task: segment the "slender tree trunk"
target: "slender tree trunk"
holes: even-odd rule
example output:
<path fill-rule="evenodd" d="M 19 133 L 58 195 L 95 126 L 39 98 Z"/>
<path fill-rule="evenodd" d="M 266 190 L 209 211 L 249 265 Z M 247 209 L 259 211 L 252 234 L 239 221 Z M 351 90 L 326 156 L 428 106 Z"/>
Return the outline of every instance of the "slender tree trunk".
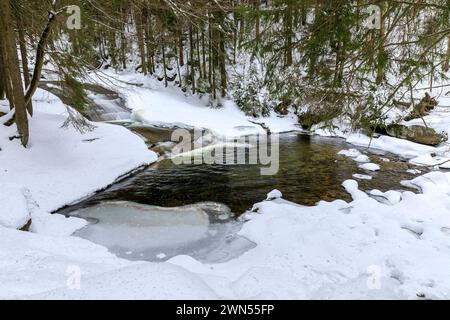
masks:
<path fill-rule="evenodd" d="M 192 24 L 189 29 L 189 39 L 190 47 L 189 51 L 190 67 L 190 74 L 192 89 L 192 93 L 195 94 L 196 92 L 195 70 L 194 55 L 194 48 L 193 33 Z"/>
<path fill-rule="evenodd" d="M 17 19 L 18 33 L 20 50 L 21 54 L 22 66 L 24 82 L 25 82 L 25 87 L 28 88 L 30 84 L 30 72 L 28 66 L 27 48 L 26 45 L 25 38 L 23 30 L 24 29 L 22 24 L 21 19 Z M 33 114 L 33 110 L 32 101 L 27 102 L 27 109 L 31 117 Z"/>
<path fill-rule="evenodd" d="M 205 80 L 208 76 L 207 75 L 206 51 L 205 42 L 205 33 L 204 26 L 202 26 L 201 40 L 202 46 L 202 52 L 203 68 L 203 72 Z"/>
<path fill-rule="evenodd" d="M 443 66 L 443 70 L 446 72 L 448 72 L 450 68 L 450 35 L 448 36 L 447 45 L 447 54 L 445 62 Z"/>
<path fill-rule="evenodd" d="M 114 31 L 108 31 L 109 37 L 109 54 L 113 68 L 117 70 L 118 66 L 116 50 L 117 48 L 115 33 Z"/>
<path fill-rule="evenodd" d="M 256 39 L 258 39 L 260 35 L 260 17 L 259 13 L 261 2 L 260 0 L 254 0 L 254 10 L 256 11 L 257 17 L 256 15 L 255 29 Z"/>
<path fill-rule="evenodd" d="M 378 54 L 377 71 L 376 82 L 377 84 L 381 84 L 385 76 L 383 59 L 384 61 L 384 57 L 385 28 L 384 23 L 385 25 L 384 8 L 383 6 L 380 2 L 381 13 L 381 17 L 379 34 L 378 49 Z"/>
<path fill-rule="evenodd" d="M 2 59 L 5 68 L 4 73 L 6 80 L 8 95 L 10 106 L 15 109 L 15 120 L 20 137 L 22 145 L 25 146 L 28 144 L 29 136 L 29 132 L 25 98 L 17 53 L 15 33 L 12 27 L 13 24 L 11 20 L 11 9 L 9 0 L 0 0 L 0 44 L 2 47 Z"/>
<path fill-rule="evenodd" d="M 162 49 L 163 65 L 164 79 L 165 87 L 168 87 L 167 67 L 166 56 L 166 52 L 165 54 L 166 49 L 165 47 L 165 43 L 166 42 L 162 41 Z"/>
<path fill-rule="evenodd" d="M 179 59 L 175 59 L 176 61 L 177 67 L 177 71 L 179 78 L 179 86 L 181 89 L 183 84 L 181 71 L 180 67 L 180 63 Z M 181 55 L 182 55 L 182 53 L 178 54 Z M 178 49 L 179 51 L 179 48 Z"/>
<path fill-rule="evenodd" d="M 197 28 L 196 30 L 196 49 L 198 65 L 199 72 L 202 79 L 204 78 L 202 71 L 201 62 L 200 45 L 200 38 L 199 33 Z"/>
<path fill-rule="evenodd" d="M 179 63 L 180 67 L 183 67 L 185 63 L 184 60 L 184 36 L 182 28 L 180 31 L 179 41 L 178 39 L 179 51 Z"/>
<path fill-rule="evenodd" d="M 125 33 L 126 20 L 125 19 L 125 10 L 122 6 L 120 10 L 121 16 L 121 21 L 122 19 L 120 35 L 121 37 L 121 56 L 122 68 L 125 70 L 127 67 L 126 59 L 127 43 Z"/>
<path fill-rule="evenodd" d="M 145 29 L 145 34 L 147 50 L 147 56 L 148 70 L 151 75 L 155 72 L 154 59 L 154 46 L 153 31 L 151 25 L 152 20 L 151 17 L 148 12 L 147 8 L 145 8 L 145 11 L 144 16 L 146 20 L 145 21 L 146 28 Z"/>
<path fill-rule="evenodd" d="M 35 65 L 32 79 L 31 80 L 25 96 L 25 100 L 27 104 L 31 102 L 32 98 L 38 87 L 40 81 L 42 70 L 44 64 L 45 48 L 49 39 L 52 29 L 55 24 L 57 19 L 57 15 L 53 13 L 49 13 L 49 19 L 45 28 L 38 43 L 35 61 Z"/>
<path fill-rule="evenodd" d="M 211 90 L 212 95 L 214 100 L 217 99 L 216 90 L 215 64 L 216 63 L 215 40 L 214 40 L 216 35 L 214 31 L 214 28 L 212 18 L 210 15 L 209 22 L 209 55 L 209 79 Z"/>
<path fill-rule="evenodd" d="M 219 67 L 221 79 L 221 91 L 222 97 L 225 97 L 227 92 L 227 83 L 226 62 L 226 57 L 225 40 L 225 36 L 223 32 L 220 32 L 219 51 Z"/>
<path fill-rule="evenodd" d="M 285 42 L 286 40 L 285 49 L 285 56 L 286 54 L 285 66 L 288 67 L 292 65 L 293 63 L 293 50 L 292 46 L 293 30 L 293 19 L 291 9 L 292 8 L 288 7 L 288 11 L 285 15 Z"/>
<path fill-rule="evenodd" d="M 3 45 L 4 44 L 0 43 L 0 100 L 4 100 L 5 99 L 6 89 L 5 79 L 4 75 L 6 71 L 5 72 L 5 67 L 3 61 L 3 55 L 2 51 Z M 2 39 L 1 36 L 1 30 L 0 33 L 0 39 Z M 1 23 L 0 25 L 1 27 Z"/>
<path fill-rule="evenodd" d="M 143 22 L 143 16 L 140 8 L 135 8 L 135 22 L 139 51 L 141 59 L 141 65 L 142 71 L 144 75 L 147 75 L 147 70 L 146 53 L 146 49 L 144 41 Z"/>

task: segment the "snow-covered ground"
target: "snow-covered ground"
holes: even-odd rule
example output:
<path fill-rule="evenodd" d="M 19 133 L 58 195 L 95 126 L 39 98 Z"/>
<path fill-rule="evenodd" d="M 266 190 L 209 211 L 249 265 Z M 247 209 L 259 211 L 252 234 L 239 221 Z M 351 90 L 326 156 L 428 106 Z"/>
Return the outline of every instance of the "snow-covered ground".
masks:
<path fill-rule="evenodd" d="M 267 117 L 257 119 L 248 117 L 230 100 L 224 100 L 222 108 L 212 108 L 208 106 L 208 100 L 207 95 L 201 98 L 183 93 L 180 88 L 170 86 L 166 89 L 163 84 L 155 79 L 134 73 L 126 73 L 118 75 L 108 71 L 92 76 L 91 82 L 105 84 L 105 79 L 115 85 L 114 90 L 118 90 L 126 100 L 127 107 L 133 111 L 131 116 L 134 121 L 139 121 L 154 125 L 189 127 L 194 127 L 208 129 L 220 137 L 233 137 L 266 132 L 258 123 L 263 124 L 274 133 L 293 131 L 300 131 L 295 114 L 280 116 L 273 112 Z M 141 84 L 138 87 L 132 84 Z"/>
<path fill-rule="evenodd" d="M 317 206 L 307 207 L 284 201 L 280 191 L 270 193 L 268 200 L 257 204 L 242 218 L 247 220 L 239 234 L 257 245 L 236 259 L 217 264 L 205 264 L 187 256 L 177 256 L 163 263 L 132 262 L 117 258 L 103 247 L 69 235 L 84 224 L 83 220 L 48 215 L 48 212 L 86 196 L 108 185 L 120 176 L 157 159 L 138 137 L 121 127 L 96 123 L 93 131 L 82 135 L 73 128 L 60 128 L 67 117 L 65 108 L 55 96 L 39 91 L 35 99 L 36 115 L 31 121 L 32 140 L 29 149 L 23 149 L 17 140 L 9 140 L 15 130 L 0 125 L 0 266 L 0 298 L 95 299 L 152 299 L 231 299 L 258 298 L 262 299 L 335 298 L 450 298 L 450 173 L 434 171 L 403 184 L 422 190 L 419 194 L 391 191 L 384 193 L 375 190 L 368 193 L 359 190 L 355 180 L 343 181 L 343 186 L 353 196 L 353 201 L 320 202 Z M 133 117 L 152 123 L 205 127 L 225 136 L 262 131 L 261 127 L 252 123 L 230 103 L 220 110 L 206 109 L 195 100 L 148 83 L 141 87 L 121 83 L 129 107 L 135 110 Z M 435 148 L 422 146 L 396 138 L 381 137 L 372 140 L 371 146 L 406 157 L 411 161 L 421 159 L 437 161 L 435 155 L 446 157 L 447 144 Z M 283 118 L 273 117 L 261 120 L 275 133 L 297 129 L 293 116 Z M 356 134 L 344 134 L 347 141 L 356 145 L 367 146 L 370 138 Z M 363 155 L 350 151 L 344 153 L 364 165 L 371 164 Z M 30 219 L 34 220 L 29 233 L 16 230 Z M 121 76 L 122 81 L 143 83 L 139 76 Z"/>
<path fill-rule="evenodd" d="M 16 133 L 15 126 L 7 127 L 0 124 L 0 182 L 1 186 L 0 199 L 0 225 L 15 228 L 24 226 L 29 220 L 34 206 L 45 212 L 51 212 L 73 202 L 90 195 L 114 182 L 119 177 L 156 160 L 156 154 L 149 151 L 141 139 L 126 129 L 118 126 L 100 123 L 95 123 L 92 131 L 81 134 L 71 125 L 62 127 L 67 118 L 67 109 L 57 97 L 39 89 L 34 99 L 35 115 L 30 121 L 30 142 L 28 148 L 23 148 L 18 139 L 10 140 Z M 0 105 L 1 111 L 8 112 L 8 107 L 4 104 Z"/>
<path fill-rule="evenodd" d="M 17 231 L 0 227 L 0 241 L 2 248 L 0 252 L 0 298 L 86 299 L 177 298 L 183 299 L 254 298 L 262 299 L 369 298 L 450 298 L 450 256 L 448 252 L 450 241 L 450 173 L 433 172 L 413 180 L 409 184 L 422 188 L 423 194 L 408 192 L 372 192 L 386 199 L 381 203 L 359 190 L 355 181 L 349 180 L 343 184 L 355 200 L 349 203 L 339 200 L 331 203 L 323 202 L 314 207 L 303 207 L 272 196 L 280 192 L 271 193 L 271 200 L 259 203 L 243 218 L 248 220 L 239 234 L 256 243 L 256 247 L 236 259 L 220 264 L 203 264 L 187 256 L 177 256 L 165 263 L 130 262 L 114 257 L 102 247 L 74 237 L 53 237 Z"/>

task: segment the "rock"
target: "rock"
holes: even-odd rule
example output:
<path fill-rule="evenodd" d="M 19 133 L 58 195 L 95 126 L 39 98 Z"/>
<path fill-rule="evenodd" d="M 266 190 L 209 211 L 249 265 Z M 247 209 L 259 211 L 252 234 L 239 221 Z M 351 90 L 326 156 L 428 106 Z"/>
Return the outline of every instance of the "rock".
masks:
<path fill-rule="evenodd" d="M 376 164 L 372 163 L 366 163 L 359 166 L 359 168 L 360 168 L 367 171 L 378 171 L 380 170 L 380 166 Z"/>
<path fill-rule="evenodd" d="M 425 93 L 425 95 L 422 99 L 418 104 L 414 106 L 413 111 L 403 120 L 408 121 L 415 119 L 420 118 L 421 118 L 429 114 L 429 112 L 433 110 L 438 104 L 437 100 L 429 95 L 428 93 Z"/>
<path fill-rule="evenodd" d="M 348 150 L 342 150 L 337 154 L 340 155 L 341 155 L 353 158 L 357 157 L 361 155 L 361 152 L 359 150 L 355 149 L 350 149 Z"/>
<path fill-rule="evenodd" d="M 289 99 L 283 101 L 275 107 L 275 112 L 281 115 L 288 115 L 289 113 L 289 107 L 292 103 L 293 102 Z"/>
<path fill-rule="evenodd" d="M 177 144 L 174 142 L 170 142 L 162 142 L 157 144 L 153 147 L 150 150 L 160 155 L 164 155 L 171 152 L 174 147 Z"/>
<path fill-rule="evenodd" d="M 364 155 L 360 155 L 352 159 L 356 162 L 361 163 L 365 163 L 370 162 L 370 160 L 368 156 Z"/>
<path fill-rule="evenodd" d="M 135 124 L 128 127 L 131 130 L 136 133 L 137 133 L 145 138 L 153 144 L 157 144 L 163 142 L 172 141 L 172 136 L 175 130 L 180 129 L 177 127 L 160 127 L 145 125 L 141 125 Z M 193 131 L 189 130 L 191 133 L 191 137 Z"/>
<path fill-rule="evenodd" d="M 428 145 L 435 146 L 446 140 L 445 135 L 436 132 L 434 129 L 427 127 L 419 125 L 415 125 L 408 127 L 403 125 L 397 124 L 394 124 L 387 126 L 386 130 L 389 135 L 397 138 L 404 139 L 417 143 L 422 144 Z"/>
<path fill-rule="evenodd" d="M 31 223 L 32 225 L 32 221 L 30 218 L 29 220 L 24 226 L 19 229 L 21 231 L 29 232 L 30 231 Z"/>
<path fill-rule="evenodd" d="M 298 114 L 298 121 L 301 126 L 304 130 L 309 130 L 315 125 L 323 123 L 330 125 L 334 119 L 338 117 L 342 112 L 342 108 L 335 106 L 324 106 L 320 107 L 310 107 L 305 111 Z"/>
<path fill-rule="evenodd" d="M 276 189 L 267 194 L 267 199 L 265 200 L 270 201 L 272 201 L 273 200 L 282 198 L 282 193 L 278 190 Z"/>

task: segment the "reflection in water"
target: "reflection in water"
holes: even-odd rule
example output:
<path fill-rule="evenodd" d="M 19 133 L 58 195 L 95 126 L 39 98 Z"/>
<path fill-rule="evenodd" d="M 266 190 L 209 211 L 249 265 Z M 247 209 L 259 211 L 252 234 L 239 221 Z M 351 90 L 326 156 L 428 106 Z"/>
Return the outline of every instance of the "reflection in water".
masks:
<path fill-rule="evenodd" d="M 60 211 L 66 213 L 77 208 L 90 206 L 105 201 L 129 201 L 166 207 L 181 206 L 206 201 L 223 203 L 230 207 L 234 213 L 240 214 L 251 208 L 252 204 L 264 200 L 268 192 L 274 189 L 280 189 L 285 199 L 304 205 L 313 205 L 321 200 L 331 201 L 337 199 L 352 200 L 341 186 L 342 182 L 353 177 L 354 172 L 372 175 L 374 180 L 359 181 L 361 190 L 379 189 L 383 191 L 401 189 L 399 181 L 415 177 L 405 172 L 411 165 L 398 161 L 384 162 L 378 155 L 370 154 L 372 161 L 380 164 L 382 171 L 375 173 L 367 173 L 358 168 L 356 163 L 350 159 L 336 154 L 341 150 L 352 147 L 340 139 L 294 134 L 285 134 L 280 137 L 280 170 L 275 176 L 261 176 L 260 165 L 175 165 L 169 160 L 165 160 L 146 170 L 73 207 Z"/>

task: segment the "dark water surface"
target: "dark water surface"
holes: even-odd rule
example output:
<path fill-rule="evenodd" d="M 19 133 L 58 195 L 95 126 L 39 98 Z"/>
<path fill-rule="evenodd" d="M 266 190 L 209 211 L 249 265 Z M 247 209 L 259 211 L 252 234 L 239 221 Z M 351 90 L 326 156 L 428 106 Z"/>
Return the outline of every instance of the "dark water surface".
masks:
<path fill-rule="evenodd" d="M 104 201 L 127 201 L 166 207 L 182 206 L 207 201 L 223 203 L 230 207 L 235 214 L 240 214 L 251 208 L 252 205 L 265 199 L 268 192 L 278 188 L 283 194 L 284 199 L 306 205 L 313 205 L 321 200 L 331 201 L 337 199 L 352 200 L 341 185 L 344 180 L 352 179 L 352 174 L 358 173 L 372 175 L 374 180 L 359 180 L 361 190 L 378 189 L 382 191 L 404 189 L 400 184 L 400 180 L 408 180 L 415 177 L 405 171 L 413 166 L 388 155 L 369 153 L 371 160 L 381 166 L 381 171 L 376 173 L 368 173 L 358 168 L 358 164 L 351 159 L 336 154 L 343 149 L 354 148 L 340 139 L 303 135 L 293 133 L 280 136 L 280 168 L 278 174 L 271 176 L 261 176 L 259 165 L 175 165 L 169 160 L 165 160 L 145 170 L 74 206 L 61 210 L 60 213 L 66 214 L 73 210 L 92 206 Z M 383 162 L 382 158 L 390 158 L 390 162 Z"/>

